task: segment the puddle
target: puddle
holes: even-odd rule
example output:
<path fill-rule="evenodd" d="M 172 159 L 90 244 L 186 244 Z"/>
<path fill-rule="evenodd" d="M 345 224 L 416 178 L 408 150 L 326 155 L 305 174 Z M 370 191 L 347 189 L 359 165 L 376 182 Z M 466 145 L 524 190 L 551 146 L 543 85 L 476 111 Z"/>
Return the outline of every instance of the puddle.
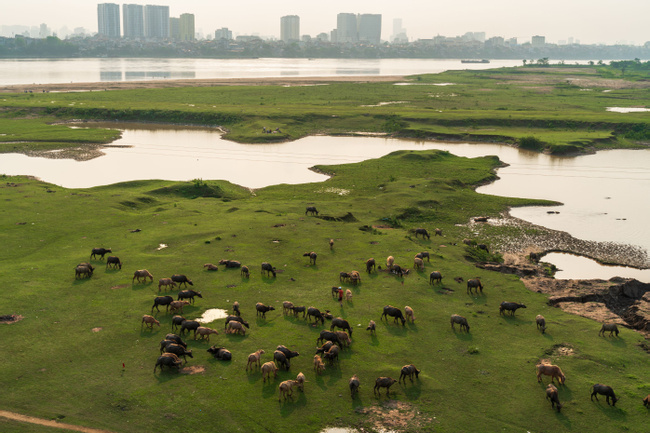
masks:
<path fill-rule="evenodd" d="M 613 266 L 603 265 L 589 258 L 566 253 L 550 253 L 543 256 L 542 261 L 554 264 L 559 269 L 555 275 L 555 279 L 599 279 L 608 280 L 613 277 L 634 278 L 645 283 L 650 283 L 650 270 L 645 270 L 622 266 Z"/>
<path fill-rule="evenodd" d="M 650 109 L 646 108 L 634 107 L 606 107 L 606 111 L 622 113 L 627 113 L 646 112 L 650 112 Z"/>
<path fill-rule="evenodd" d="M 225 319 L 229 315 L 226 310 L 214 308 L 215 309 L 210 309 L 205 311 L 201 317 L 195 320 L 201 323 L 209 323 L 216 320 L 221 319 Z"/>

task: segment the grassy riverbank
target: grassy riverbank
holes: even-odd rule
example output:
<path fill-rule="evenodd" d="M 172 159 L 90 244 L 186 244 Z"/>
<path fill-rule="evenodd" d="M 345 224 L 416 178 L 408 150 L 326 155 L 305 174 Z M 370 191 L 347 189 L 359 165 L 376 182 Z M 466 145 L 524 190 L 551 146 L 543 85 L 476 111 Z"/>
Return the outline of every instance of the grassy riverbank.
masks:
<path fill-rule="evenodd" d="M 9 132 L 0 137 L 0 151 L 25 151 L 34 146 L 46 147 L 77 146 L 81 136 L 89 143 L 109 142 L 112 138 L 109 132 L 73 132 L 56 140 L 31 136 L 35 116 L 42 116 L 40 129 L 54 117 L 60 120 L 80 119 L 101 120 L 144 121 L 221 126 L 228 131 L 226 138 L 240 142 L 255 143 L 294 140 L 311 134 L 388 133 L 402 138 L 502 142 L 557 154 L 570 154 L 615 147 L 634 147 L 650 138 L 646 113 L 618 113 L 606 111 L 607 107 L 645 107 L 650 97 L 649 83 L 637 74 L 625 76 L 610 66 L 556 67 L 542 68 L 507 68 L 477 71 L 451 71 L 440 74 L 412 76 L 402 83 L 371 82 L 361 83 L 299 81 L 292 85 L 189 87 L 57 93 L 5 93 L 0 99 L 2 125 L 7 127 Z M 274 133 L 264 133 L 263 128 L 269 128 Z"/>
<path fill-rule="evenodd" d="M 158 431 L 286 431 L 298 427 L 305 432 L 317 432 L 326 426 L 385 427 L 399 431 L 538 431 L 583 432 L 642 431 L 648 419 L 640 400 L 650 392 L 647 371 L 648 354 L 639 346 L 644 339 L 627 329 L 617 338 L 598 337 L 599 323 L 548 306 L 544 295 L 526 290 L 518 278 L 475 268 L 461 240 L 473 236 L 466 222 L 476 215 L 496 216 L 507 207 L 541 202 L 475 194 L 474 186 L 493 180 L 496 158 L 465 159 L 438 151 L 399 151 L 385 157 L 356 164 L 317 167 L 335 177 L 324 183 L 272 186 L 252 192 L 224 182 L 186 182 L 139 181 L 83 190 L 70 190 L 24 178 L 4 177 L 0 186 L 2 237 L 0 255 L 6 292 L 0 315 L 19 314 L 24 319 L 3 327 L 5 362 L 1 382 L 4 410 L 117 432 Z M 236 299 L 251 327 L 245 336 L 223 335 L 223 319 L 207 325 L 221 330 L 210 342 L 188 341 L 195 357 L 187 363 L 199 373 L 152 372 L 160 341 L 170 329 L 170 314 L 156 313 L 162 328 L 141 330 L 140 318 L 149 313 L 157 291 L 156 279 L 175 273 L 187 274 L 204 297 L 185 309 L 186 318 L 197 318 L 208 308 L 229 308 Z M 281 303 L 286 300 L 319 308 L 348 319 L 354 328 L 353 343 L 321 377 L 313 374 L 312 359 L 319 331 L 330 326 L 311 326 L 302 319 L 282 315 Z M 272 359 L 272 352 L 280 343 L 300 352 L 289 372 L 280 371 L 277 379 L 264 385 L 260 372 L 245 373 L 247 354 L 264 348 L 263 363 Z M 534 365 L 542 357 L 562 367 L 568 383 L 559 389 L 564 411 L 558 415 L 544 398 L 544 386 L 536 382 Z M 372 256 L 381 264 L 392 254 L 398 263 L 411 269 L 413 255 L 424 249 L 432 254 L 424 272 L 412 271 L 404 280 L 382 271 L 369 275 L 364 272 L 364 261 Z M 99 259 L 92 279 L 74 280 L 74 265 L 87 260 L 92 247 L 111 247 L 124 263 L 122 270 L 106 270 Z M 382 375 L 398 378 L 401 365 L 412 363 L 422 370 L 418 380 L 392 386 L 391 400 L 373 395 L 374 379 Z M 339 284 L 339 271 L 362 270 L 361 285 L 341 284 L 353 292 L 353 300 L 340 307 L 330 294 L 330 287 Z M 379 320 L 385 304 L 414 307 L 416 322 L 405 326 Z M 290 400 L 279 404 L 277 385 L 303 371 L 310 382 Z M 620 399 L 615 408 L 589 400 L 590 386 L 597 382 L 612 385 Z M 223 259 L 236 259 L 252 268 L 250 280 L 241 277 L 238 269 L 207 272 L 202 264 Z M 453 278 L 479 276 L 485 287 L 484 295 L 470 296 Z M 234 353 L 232 362 L 215 361 L 205 350 L 212 344 L 225 346 Z M 516 301 L 528 305 L 513 317 L 498 316 L 500 301 Z M 472 328 L 469 334 L 449 329 L 450 314 L 466 315 Z M 154 283 L 132 284 L 133 270 L 145 268 L 154 273 Z M 362 380 L 359 398 L 351 400 L 346 383 L 354 373 Z M 0 419 L 1 431 L 24 432 L 35 430 L 30 426 Z M 444 237 L 415 238 L 411 228 L 442 229 Z M 262 261 L 270 261 L 279 271 L 276 279 L 263 277 L 258 268 Z M 276 306 L 264 319 L 255 317 L 256 301 Z M 543 335 L 534 328 L 536 314 L 545 315 L 549 331 Z M 443 285 L 429 286 L 428 273 L 442 271 Z M 377 336 L 371 336 L 364 329 L 370 319 L 378 322 Z M 317 266 L 309 266 L 305 251 L 318 252 Z M 306 205 L 319 208 L 319 217 L 305 215 Z"/>

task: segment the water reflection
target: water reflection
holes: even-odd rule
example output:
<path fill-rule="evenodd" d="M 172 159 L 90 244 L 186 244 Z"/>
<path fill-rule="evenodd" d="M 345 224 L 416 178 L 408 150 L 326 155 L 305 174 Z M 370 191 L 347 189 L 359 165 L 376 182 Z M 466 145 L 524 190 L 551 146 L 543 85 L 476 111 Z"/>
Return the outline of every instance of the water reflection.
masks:
<path fill-rule="evenodd" d="M 614 277 L 633 278 L 646 283 L 650 283 L 650 270 L 641 270 L 633 268 L 621 266 L 610 266 L 602 265 L 591 259 L 584 257 L 566 253 L 549 253 L 544 256 L 542 261 L 554 264 L 558 269 L 554 277 L 558 279 L 599 279 L 608 280 Z"/>

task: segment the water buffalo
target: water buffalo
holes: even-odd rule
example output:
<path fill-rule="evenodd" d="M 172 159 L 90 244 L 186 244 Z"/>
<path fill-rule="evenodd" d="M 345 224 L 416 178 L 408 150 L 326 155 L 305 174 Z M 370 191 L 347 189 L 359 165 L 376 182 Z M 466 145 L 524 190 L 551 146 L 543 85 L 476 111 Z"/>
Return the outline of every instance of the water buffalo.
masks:
<path fill-rule="evenodd" d="M 246 328 L 250 328 L 249 323 L 241 318 L 241 316 L 231 315 L 229 315 L 226 317 L 224 329 L 227 327 L 229 322 L 234 321 L 238 322 L 245 326 Z"/>
<path fill-rule="evenodd" d="M 228 361 L 232 359 L 232 355 L 230 351 L 229 351 L 223 347 L 222 347 L 213 346 L 208 349 L 207 348 L 207 352 L 212 354 L 216 359 Z"/>
<path fill-rule="evenodd" d="M 595 395 L 597 402 L 598 400 L 597 394 L 606 395 L 606 401 L 609 406 L 610 396 L 612 400 L 612 406 L 615 406 L 615 404 L 618 400 L 616 397 L 612 387 L 606 385 L 600 384 L 593 384 L 591 398 L 592 402 Z"/>
<path fill-rule="evenodd" d="M 266 312 L 275 310 L 276 309 L 272 306 L 267 306 L 259 302 L 256 305 L 257 315 L 259 316 L 261 312 L 261 314 L 264 319 L 265 317 Z"/>
<path fill-rule="evenodd" d="M 465 329 L 469 334 L 470 327 L 466 318 L 462 316 L 455 314 L 453 314 L 450 321 L 452 329 L 455 329 L 454 325 L 459 323 L 461 330 Z"/>
<path fill-rule="evenodd" d="M 618 338 L 619 332 L 619 331 L 616 324 L 614 323 L 604 323 L 601 328 L 599 332 L 599 337 L 600 335 L 604 336 L 606 332 L 610 332 L 609 333 L 610 338 L 614 332 Z"/>
<path fill-rule="evenodd" d="M 75 267 L 75 279 L 78 278 L 89 278 L 92 276 L 93 272 L 94 269 L 85 264 L 80 264 Z"/>
<path fill-rule="evenodd" d="M 543 335 L 545 332 L 546 327 L 545 318 L 541 315 L 537 315 L 535 321 L 536 319 L 536 325 L 538 330 L 542 330 L 541 331 Z"/>
<path fill-rule="evenodd" d="M 153 276 L 148 270 L 144 269 L 141 270 L 136 270 L 134 273 L 133 280 L 132 278 L 132 283 L 137 279 L 138 284 L 139 283 L 144 282 L 146 283 L 146 279 L 149 277 L 151 282 L 153 282 Z"/>
<path fill-rule="evenodd" d="M 119 267 L 120 270 L 122 268 L 122 264 L 120 260 L 117 256 L 108 256 L 106 262 L 106 270 L 110 267 L 116 269 Z"/>
<path fill-rule="evenodd" d="M 309 206 L 307 207 L 306 208 L 305 215 L 309 214 L 308 213 L 313 216 L 314 215 L 318 215 L 319 213 L 315 206 Z"/>
<path fill-rule="evenodd" d="M 415 257 L 424 260 L 425 257 L 429 263 L 430 261 L 430 255 L 428 251 L 423 251 L 421 252 L 416 254 Z"/>
<path fill-rule="evenodd" d="M 178 297 L 177 300 L 188 299 L 190 299 L 190 303 L 194 303 L 194 297 L 198 296 L 199 298 L 203 298 L 200 292 L 189 289 L 188 290 L 184 290 L 178 293 Z"/>
<path fill-rule="evenodd" d="M 542 381 L 541 376 L 546 375 L 551 376 L 551 383 L 557 376 L 558 383 L 563 385 L 566 379 L 564 374 L 559 366 L 549 364 L 545 363 L 541 363 L 536 365 L 536 371 L 538 383 Z"/>
<path fill-rule="evenodd" d="M 376 379 L 376 382 L 374 387 L 373 392 L 379 395 L 380 395 L 380 389 L 382 388 L 386 388 L 387 392 L 386 393 L 387 397 L 389 395 L 389 391 L 390 387 L 398 380 L 393 379 L 389 377 L 380 377 Z"/>
<path fill-rule="evenodd" d="M 502 312 L 506 311 L 510 311 L 510 315 L 514 316 L 517 309 L 522 308 L 528 308 L 523 304 L 521 304 L 513 302 L 505 302 L 505 301 L 500 304 L 499 313 L 501 314 L 505 314 Z"/>
<path fill-rule="evenodd" d="M 180 359 L 181 355 L 185 361 L 186 362 L 187 362 L 186 355 L 193 359 L 193 355 L 191 350 L 188 351 L 183 347 L 179 345 L 175 344 L 167 344 L 164 349 L 165 352 L 169 353 L 173 353 L 179 357 Z"/>
<path fill-rule="evenodd" d="M 396 323 L 398 319 L 400 319 L 402 323 L 403 327 L 404 326 L 406 321 L 401 310 L 401 309 L 388 305 L 383 308 L 383 313 L 380 319 L 381 320 L 383 320 L 385 316 L 388 321 L 387 317 L 390 316 L 394 318 L 394 322 Z"/>
<path fill-rule="evenodd" d="M 471 279 L 467 280 L 467 294 L 471 294 L 473 290 L 473 288 L 478 296 L 479 290 L 482 294 L 483 290 L 483 287 L 481 283 L 480 279 L 476 278 L 475 279 Z"/>
<path fill-rule="evenodd" d="M 158 357 L 158 358 L 154 368 L 154 374 L 157 368 L 159 365 L 162 372 L 163 366 L 172 367 L 176 367 L 180 372 L 181 361 L 177 357 L 163 356 Z"/>
<path fill-rule="evenodd" d="M 310 264 L 316 265 L 317 253 L 313 252 L 307 252 L 302 255 L 305 257 L 309 257 L 310 259 Z"/>
<path fill-rule="evenodd" d="M 311 317 L 314 317 L 316 323 L 317 323 L 319 319 L 323 325 L 325 320 L 323 316 L 323 315 L 320 311 L 320 310 L 314 307 L 309 307 L 307 310 L 307 321 L 311 321 Z"/>
<path fill-rule="evenodd" d="M 261 271 L 262 273 L 266 272 L 267 273 L 267 277 L 271 275 L 272 273 L 273 277 L 276 277 L 276 271 L 274 267 L 269 263 L 267 262 L 263 262 L 261 265 Z"/>
<path fill-rule="evenodd" d="M 172 296 L 159 296 L 154 299 L 154 303 L 152 307 L 151 312 L 153 315 L 153 310 L 155 307 L 157 311 L 160 311 L 158 307 L 162 305 L 166 306 L 166 311 L 169 311 L 169 306 L 174 300 Z"/>
<path fill-rule="evenodd" d="M 556 408 L 559 413 L 561 411 L 562 405 L 559 400 L 558 392 L 557 387 L 556 387 L 552 384 L 548 384 L 546 390 L 546 398 L 551 401 L 552 407 L 552 408 Z"/>
<path fill-rule="evenodd" d="M 278 350 L 274 350 L 273 358 L 279 368 L 282 366 L 288 371 L 290 367 L 290 362 L 289 360 L 283 352 Z"/>
<path fill-rule="evenodd" d="M 112 250 L 109 248 L 93 248 L 91 252 L 90 258 L 96 258 L 96 256 L 100 256 L 100 260 L 104 259 L 104 255 L 107 253 L 112 253 Z"/>
<path fill-rule="evenodd" d="M 184 335 L 186 331 L 193 331 L 193 334 L 195 340 L 196 338 L 196 334 L 197 330 L 201 325 L 201 323 L 197 321 L 193 320 L 187 320 L 183 322 L 182 322 L 181 326 L 180 335 Z"/>
<path fill-rule="evenodd" d="M 319 338 L 317 338 L 317 344 L 327 340 L 339 345 L 340 347 L 341 343 L 341 342 L 338 336 L 335 332 L 328 331 L 323 329 L 320 333 Z"/>
<path fill-rule="evenodd" d="M 413 384 L 413 377 L 414 375 L 417 379 L 418 378 L 421 371 L 416 368 L 413 364 L 409 365 L 406 365 L 402 367 L 400 377 L 398 381 L 399 383 L 403 378 L 405 383 L 407 376 L 411 381 Z"/>
<path fill-rule="evenodd" d="M 423 228 L 418 228 L 413 232 L 415 232 L 415 236 L 417 239 L 420 234 L 423 238 L 425 237 L 430 240 L 430 236 L 427 230 Z"/>
<path fill-rule="evenodd" d="M 171 278 L 173 282 L 177 283 L 180 288 L 180 284 L 184 284 L 184 287 L 187 287 L 187 284 L 192 285 L 193 285 L 192 281 L 187 277 L 184 275 L 180 274 L 176 274 L 171 276 Z"/>
<path fill-rule="evenodd" d="M 429 280 L 429 284 L 432 285 L 435 283 L 439 283 L 441 284 L 442 277 L 441 272 L 437 271 L 434 271 L 430 273 Z"/>
<path fill-rule="evenodd" d="M 335 326 L 336 327 L 346 330 L 349 334 L 351 337 L 352 333 L 352 329 L 348 321 L 339 317 L 332 319 L 330 330 L 334 330 Z"/>
<path fill-rule="evenodd" d="M 366 261 L 366 269 L 368 273 L 371 273 L 373 269 L 374 271 L 376 268 L 376 263 L 374 258 L 371 258 Z"/>
<path fill-rule="evenodd" d="M 238 261 L 233 260 L 229 260 L 221 259 L 218 264 L 221 265 L 225 265 L 226 268 L 239 268 L 241 267 L 241 263 Z"/>
<path fill-rule="evenodd" d="M 351 394 L 351 397 L 354 398 L 356 393 L 357 394 L 358 394 L 360 385 L 359 379 L 358 379 L 357 375 L 353 375 L 349 380 L 349 386 Z"/>

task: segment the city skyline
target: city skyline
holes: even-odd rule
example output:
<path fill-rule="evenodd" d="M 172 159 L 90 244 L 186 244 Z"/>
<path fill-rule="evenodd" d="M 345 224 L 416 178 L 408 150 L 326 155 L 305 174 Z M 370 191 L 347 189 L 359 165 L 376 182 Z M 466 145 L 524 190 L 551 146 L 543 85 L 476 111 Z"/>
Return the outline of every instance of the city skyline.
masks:
<path fill-rule="evenodd" d="M 367 0 L 359 0 L 353 3 L 332 0 L 325 5 L 307 4 L 293 0 L 278 0 L 272 3 L 255 0 L 242 0 L 236 4 L 227 6 L 203 0 L 140 1 L 114 2 L 121 7 L 125 4 L 152 4 L 169 7 L 169 15 L 175 17 L 185 13 L 195 14 L 195 30 L 205 36 L 212 35 L 218 28 L 227 27 L 236 35 L 256 35 L 280 39 L 280 17 L 288 15 L 300 16 L 300 34 L 315 37 L 320 33 L 328 33 L 337 27 L 337 13 L 382 14 L 382 40 L 391 40 L 393 19 L 401 19 L 403 28 L 410 40 L 427 39 L 438 35 L 449 36 L 460 36 L 468 32 L 485 32 L 487 37 L 500 36 L 507 38 L 517 37 L 520 43 L 529 41 L 533 35 L 544 35 L 549 44 L 572 38 L 584 44 L 613 44 L 620 43 L 640 45 L 650 40 L 650 32 L 645 21 L 650 14 L 650 3 L 646 0 L 619 0 L 616 4 L 600 0 L 547 0 L 543 3 L 508 0 L 493 0 L 489 2 L 471 0 L 451 5 L 434 5 L 414 0 L 405 0 L 396 4 L 389 3 L 378 5 Z M 97 32 L 97 5 L 104 2 L 91 2 L 87 0 L 59 0 L 55 2 L 43 0 L 23 0 L 2 12 L 0 25 L 19 25 L 35 27 L 45 24 L 55 32 L 64 27 L 71 29 L 82 27 L 93 33 Z"/>

